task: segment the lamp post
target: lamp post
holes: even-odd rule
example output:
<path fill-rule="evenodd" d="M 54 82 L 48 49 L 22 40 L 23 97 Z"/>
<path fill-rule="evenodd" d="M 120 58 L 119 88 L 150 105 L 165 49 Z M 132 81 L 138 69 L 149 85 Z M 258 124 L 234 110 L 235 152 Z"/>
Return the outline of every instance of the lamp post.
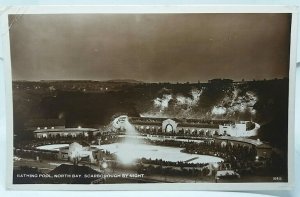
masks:
<path fill-rule="evenodd" d="M 103 170 L 103 180 L 105 184 L 106 180 L 105 174 L 107 173 L 105 173 L 106 171 L 106 169 L 108 166 L 107 162 L 104 160 L 100 163 L 100 168 L 104 169 Z"/>
<path fill-rule="evenodd" d="M 217 182 L 217 178 L 216 175 L 219 168 L 219 164 L 218 163 L 214 163 L 212 164 L 213 170 L 213 175 L 215 178 L 215 182 Z"/>

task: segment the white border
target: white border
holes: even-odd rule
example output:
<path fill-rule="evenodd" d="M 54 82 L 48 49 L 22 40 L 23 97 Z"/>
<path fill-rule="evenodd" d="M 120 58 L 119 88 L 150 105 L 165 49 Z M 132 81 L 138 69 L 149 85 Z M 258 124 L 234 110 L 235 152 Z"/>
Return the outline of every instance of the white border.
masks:
<path fill-rule="evenodd" d="M 295 82 L 297 30 L 297 7 L 293 6 L 248 6 L 226 5 L 170 5 L 166 6 L 158 5 L 118 5 L 86 6 L 82 5 L 80 6 L 22 6 L 8 7 L 4 8 L 4 13 L 1 17 L 1 22 L 3 33 L 3 44 L 5 72 L 6 115 L 7 139 L 7 160 L 6 164 L 7 178 L 7 188 L 17 190 L 178 190 L 228 190 L 232 191 L 251 190 L 286 190 L 291 189 L 294 184 L 294 126 L 295 121 L 294 117 L 295 109 Z M 146 183 L 140 184 L 116 184 L 94 185 L 81 185 L 59 184 L 12 184 L 13 162 L 13 116 L 12 87 L 11 65 L 8 24 L 8 14 L 75 14 L 94 13 L 183 13 L 291 13 L 292 15 L 290 58 L 289 89 L 289 98 L 288 153 L 288 183 L 162 183 L 150 184 Z"/>

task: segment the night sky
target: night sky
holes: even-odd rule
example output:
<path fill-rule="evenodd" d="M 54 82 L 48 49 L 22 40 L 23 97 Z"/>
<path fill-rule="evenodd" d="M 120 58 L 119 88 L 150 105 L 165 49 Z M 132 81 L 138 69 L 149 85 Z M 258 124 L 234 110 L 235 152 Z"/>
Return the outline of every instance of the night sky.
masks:
<path fill-rule="evenodd" d="M 236 80 L 269 79 L 287 77 L 289 64 L 290 30 L 291 15 L 287 14 L 76 14 L 64 14 L 52 15 L 10 15 L 11 26 L 10 31 L 12 68 L 13 80 L 94 80 L 131 79 L 149 82 L 194 82 L 199 81 L 203 82 L 215 78 L 228 78 Z"/>

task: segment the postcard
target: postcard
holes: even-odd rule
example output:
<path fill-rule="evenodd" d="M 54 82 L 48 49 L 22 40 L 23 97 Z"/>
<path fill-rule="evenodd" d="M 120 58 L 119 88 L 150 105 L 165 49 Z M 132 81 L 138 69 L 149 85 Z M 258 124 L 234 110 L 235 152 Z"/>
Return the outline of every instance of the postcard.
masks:
<path fill-rule="evenodd" d="M 8 141 L 7 175 L 8 187 L 12 189 L 57 190 L 217 190 L 288 189 L 293 183 L 294 98 L 295 62 L 295 8 L 275 6 L 125 6 L 39 6 L 31 7 L 9 7 L 2 18 L 7 30 L 5 35 L 6 69 Z"/>

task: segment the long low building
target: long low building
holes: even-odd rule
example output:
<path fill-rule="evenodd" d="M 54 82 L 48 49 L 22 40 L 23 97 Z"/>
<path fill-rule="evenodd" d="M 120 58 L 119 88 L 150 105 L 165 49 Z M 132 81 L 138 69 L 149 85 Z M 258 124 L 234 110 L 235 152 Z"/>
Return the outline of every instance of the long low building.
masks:
<path fill-rule="evenodd" d="M 256 123 L 248 121 L 243 121 L 235 122 L 231 120 L 218 120 L 196 119 L 181 119 L 173 118 L 175 119 L 163 118 L 159 118 L 137 117 L 129 117 L 129 122 L 135 126 L 136 130 L 140 132 L 153 133 L 158 133 L 186 135 L 199 135 L 203 136 L 226 135 L 238 137 L 243 137 L 256 136 L 258 127 L 260 126 Z"/>
<path fill-rule="evenodd" d="M 78 136 L 87 137 L 93 135 L 97 132 L 98 132 L 98 129 L 90 128 L 83 128 L 80 127 L 76 128 L 63 128 L 57 129 L 53 128 L 45 129 L 47 128 L 42 129 L 38 128 L 37 130 L 33 131 L 35 139 L 36 138 L 40 138 L 38 139 L 44 138 L 48 138 L 53 137 L 51 138 L 60 137 L 80 137 Z"/>
<path fill-rule="evenodd" d="M 203 136 L 208 137 L 224 135 L 224 136 L 243 137 L 255 136 L 259 127 L 260 126 L 256 123 L 248 121 L 242 121 L 236 122 L 229 120 L 219 120 L 197 119 L 180 119 L 160 118 L 134 117 L 120 116 L 119 118 L 115 119 L 116 123 L 120 125 L 119 129 L 125 131 L 126 124 L 124 122 L 124 118 L 128 118 L 128 122 L 133 125 L 138 132 L 142 133 L 158 135 L 177 135 L 184 136 L 182 135 L 193 136 Z M 98 132 L 100 132 L 99 129 L 91 128 L 83 128 L 79 127 L 75 128 L 65 128 L 45 127 L 43 128 L 37 127 L 35 131 L 33 131 L 35 138 L 39 138 L 70 137 L 86 137 L 94 135 Z M 102 133 L 109 129 L 105 127 L 104 130 L 100 129 Z"/>

